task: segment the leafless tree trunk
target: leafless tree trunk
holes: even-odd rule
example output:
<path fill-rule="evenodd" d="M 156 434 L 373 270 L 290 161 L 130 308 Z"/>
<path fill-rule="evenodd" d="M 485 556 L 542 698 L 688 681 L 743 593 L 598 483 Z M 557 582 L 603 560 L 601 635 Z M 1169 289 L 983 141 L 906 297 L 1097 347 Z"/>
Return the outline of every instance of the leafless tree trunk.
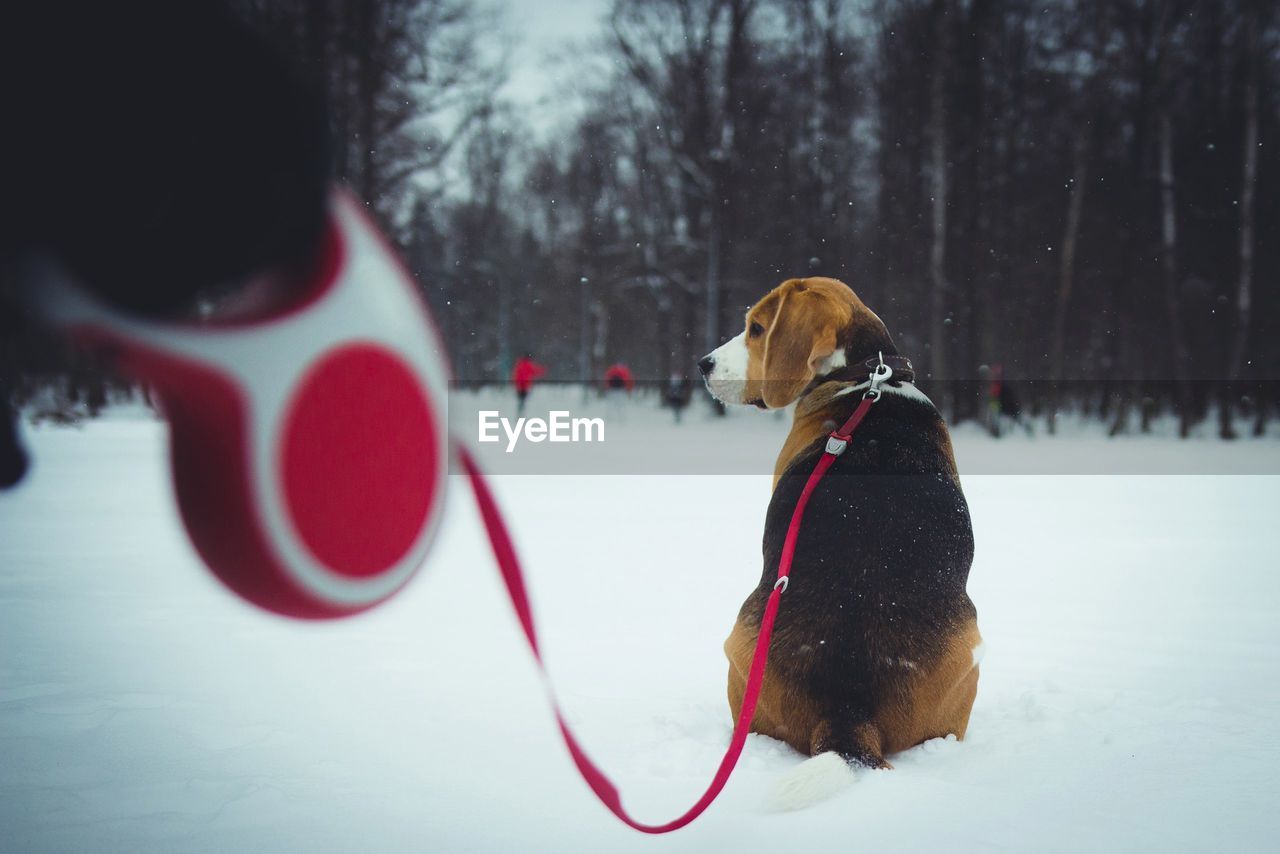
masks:
<path fill-rule="evenodd" d="M 929 316 L 931 345 L 930 368 L 934 380 L 948 379 L 948 353 L 946 255 L 948 168 L 947 151 L 946 78 L 949 65 L 948 36 L 948 0 L 933 0 L 934 54 L 930 88 L 932 239 L 930 254 L 930 275 L 931 295 Z"/>
<path fill-rule="evenodd" d="M 1244 95 L 1245 119 L 1238 241 L 1239 275 L 1237 284 L 1235 329 L 1228 364 L 1228 381 L 1220 405 L 1220 435 L 1226 439 L 1237 438 L 1233 426 L 1233 409 L 1244 364 L 1252 313 L 1252 294 L 1254 270 L 1255 202 L 1259 124 L 1259 68 L 1261 64 L 1259 45 L 1259 11 L 1257 2 L 1247 2 L 1246 6 L 1245 33 L 1248 69 Z"/>
<path fill-rule="evenodd" d="M 1162 266 L 1168 332 L 1173 354 L 1173 369 L 1179 420 L 1179 434 L 1185 438 L 1189 433 L 1191 414 L 1187 391 L 1189 355 L 1182 327 L 1181 295 L 1177 274 L 1177 244 L 1172 122 L 1167 102 L 1161 113 L 1159 133 L 1159 175 L 1160 179 Z"/>
<path fill-rule="evenodd" d="M 1059 275 L 1059 286 L 1056 299 L 1051 346 L 1050 376 L 1051 382 L 1051 399 L 1048 414 L 1048 429 L 1050 433 L 1055 433 L 1057 411 L 1059 404 L 1059 385 L 1063 376 L 1066 318 L 1070 298 L 1074 283 L 1076 251 L 1081 216 L 1086 193 L 1088 154 L 1088 135 L 1086 130 L 1082 129 L 1077 132 L 1073 145 L 1073 177 L 1063 238 Z"/>
<path fill-rule="evenodd" d="M 655 103 L 662 128 L 657 140 L 662 150 L 658 159 L 665 159 L 674 167 L 681 209 L 677 213 L 687 221 L 691 239 L 698 248 L 696 267 L 690 264 L 680 277 L 696 279 L 698 296 L 703 310 L 701 329 L 691 328 L 690 344 L 701 347 L 700 355 L 719 345 L 723 333 L 724 297 L 730 244 L 736 237 L 734 196 L 743 192 L 740 137 L 746 76 L 757 50 L 749 28 L 759 0 L 669 0 L 649 2 L 619 0 L 614 5 L 611 21 L 613 43 L 631 80 Z"/>
<path fill-rule="evenodd" d="M 381 63 L 366 55 L 356 65 L 355 98 L 351 103 L 358 116 L 354 143 L 357 147 L 354 158 L 352 179 L 360 198 L 374 202 L 376 157 L 378 140 L 376 120 L 380 91 Z M 355 13 L 354 30 L 356 45 L 372 45 L 377 43 L 376 3 L 355 3 L 350 8 Z"/>
<path fill-rule="evenodd" d="M 726 206 L 726 198 L 739 172 L 738 156 L 737 121 L 740 110 L 739 100 L 747 57 L 747 27 L 757 0 L 727 0 L 728 32 L 723 65 L 722 99 L 718 107 L 721 125 L 718 143 L 711 156 L 712 192 L 708 201 L 710 220 L 708 237 L 707 284 L 707 310 L 705 343 L 708 352 L 720 344 L 722 316 L 726 218 L 732 209 Z"/>
<path fill-rule="evenodd" d="M 596 382 L 603 372 L 608 354 L 609 320 L 609 313 L 603 300 L 597 299 L 592 302 L 590 308 L 593 324 L 593 333 L 591 353 L 592 369 L 585 379 L 590 384 Z"/>
<path fill-rule="evenodd" d="M 591 378 L 591 311 L 592 303 L 589 277 L 583 276 L 579 280 L 578 355 L 578 381 L 584 383 L 584 390 Z"/>
<path fill-rule="evenodd" d="M 717 347 L 720 342 L 719 320 L 721 309 L 721 294 L 722 288 L 721 273 L 723 230 L 722 205 L 719 200 L 713 198 L 710 203 L 707 242 L 707 260 L 705 276 L 705 294 L 706 309 L 703 342 L 704 352 L 709 352 Z"/>
<path fill-rule="evenodd" d="M 1238 379 L 1243 368 L 1252 309 L 1254 221 L 1255 217 L 1255 192 L 1257 180 L 1258 99 L 1257 78 L 1253 76 L 1249 87 L 1245 139 L 1245 152 L 1241 198 L 1241 215 L 1239 247 L 1240 268 L 1237 289 L 1237 320 L 1230 364 L 1232 380 Z"/>

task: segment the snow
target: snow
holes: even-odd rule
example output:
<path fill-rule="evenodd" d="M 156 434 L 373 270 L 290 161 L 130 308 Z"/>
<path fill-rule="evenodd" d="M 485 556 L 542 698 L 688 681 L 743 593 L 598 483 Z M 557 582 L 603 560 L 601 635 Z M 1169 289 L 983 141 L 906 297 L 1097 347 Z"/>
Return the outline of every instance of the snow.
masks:
<path fill-rule="evenodd" d="M 606 423 L 604 443 L 587 444 L 519 443 L 515 453 L 505 454 L 505 443 L 477 445 L 479 456 L 490 472 L 505 474 L 699 474 L 770 474 L 790 426 L 790 414 L 784 411 L 762 412 L 750 407 L 731 407 L 727 419 L 710 418 L 701 406 L 694 407 L 679 430 L 672 432 L 672 414 L 659 410 L 655 399 L 642 398 L 618 412 L 609 400 L 584 394 L 580 387 L 538 385 L 531 394 L 525 416 L 549 417 L 549 411 L 569 411 L 573 417 L 603 417 Z M 981 427 L 968 421 L 951 432 L 962 474 L 1073 474 L 1280 474 L 1280 438 L 1273 424 L 1270 435 L 1227 442 L 1216 439 L 1216 415 L 1198 426 L 1190 440 L 1176 441 L 1178 426 L 1174 418 L 1156 419 L 1150 436 L 1135 433 L 1108 439 L 1104 426 L 1069 413 L 1060 418 L 1058 436 L 1049 438 L 1041 422 L 1031 437 L 1012 424 L 1003 438 L 992 442 Z M 452 432 L 476 444 L 480 412 L 498 409 L 511 415 L 512 393 L 489 390 L 478 392 L 457 391 L 451 396 L 449 418 Z M 906 397 L 927 393 L 906 384 L 893 392 Z"/>
<path fill-rule="evenodd" d="M 854 782 L 858 772 L 867 773 L 861 769 L 854 769 L 836 752 L 828 750 L 798 764 L 785 774 L 775 788 L 770 803 L 781 812 L 803 809 L 835 796 Z"/>
<path fill-rule="evenodd" d="M 1280 575 L 1277 571 L 1280 443 L 1274 436 L 1234 443 L 1160 436 L 1105 439 L 1099 427 L 1070 421 L 1058 438 L 1013 436 L 997 442 L 966 426 L 954 435 L 978 542 L 970 586 L 987 649 L 967 740 L 937 740 L 893 757 L 894 771 L 861 771 L 827 800 L 799 811 L 777 812 L 773 795 L 803 760 L 781 743 L 754 735 L 722 797 L 693 826 L 664 838 L 645 837 L 621 825 L 590 796 L 563 747 L 504 595 L 464 482 L 455 477 L 441 537 L 422 572 L 399 597 L 371 613 L 337 623 L 289 623 L 243 606 L 199 566 L 178 525 L 164 464 L 164 425 L 126 407 L 81 428 L 27 428 L 36 466 L 23 488 L 0 496 L 0 850 L 138 852 L 258 850 L 373 851 L 745 851 L 1132 851 L 1271 850 L 1280 825 L 1273 803 L 1280 783 Z M 641 819 L 663 821 L 686 809 L 708 782 L 730 736 L 722 642 L 760 570 L 759 543 L 773 458 L 787 427 L 781 415 L 739 411 L 720 421 L 695 408 L 680 428 L 644 401 L 610 422 L 603 446 L 522 445 L 536 474 L 494 478 L 525 560 L 553 679 L 585 743 Z M 550 453 L 584 454 L 626 473 L 547 475 Z M 471 430 L 494 394 L 457 395 L 454 420 Z M 578 392 L 538 388 L 528 415 L 566 396 L 575 415 L 594 413 Z M 511 465 L 499 446 L 480 446 L 485 465 Z"/>

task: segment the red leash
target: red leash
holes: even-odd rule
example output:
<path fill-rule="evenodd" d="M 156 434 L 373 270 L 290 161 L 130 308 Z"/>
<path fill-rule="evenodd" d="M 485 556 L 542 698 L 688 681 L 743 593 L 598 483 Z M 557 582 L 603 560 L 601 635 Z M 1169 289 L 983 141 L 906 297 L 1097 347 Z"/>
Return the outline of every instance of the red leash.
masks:
<path fill-rule="evenodd" d="M 567 724 L 554 694 L 549 695 L 563 738 L 580 772 L 592 790 L 605 806 L 624 823 L 641 832 L 659 835 L 679 829 L 694 821 L 717 797 L 727 782 L 743 750 L 760 692 L 767 661 L 770 638 L 782 593 L 786 590 L 799 532 L 807 503 L 816 486 L 837 458 L 847 448 L 850 437 L 879 396 L 878 382 L 873 382 L 871 388 L 852 415 L 840 429 L 830 434 L 825 451 L 812 472 L 796 504 L 783 545 L 776 581 L 765 608 L 740 710 L 729 747 L 706 791 L 684 814 L 664 824 L 645 824 L 631 817 L 624 809 L 618 789 L 586 754 Z M 483 474 L 468 450 L 459 445 L 459 456 L 468 475 L 498 564 L 512 602 L 539 667 L 547 674 L 539 650 L 537 634 L 520 564 L 509 533 Z"/>

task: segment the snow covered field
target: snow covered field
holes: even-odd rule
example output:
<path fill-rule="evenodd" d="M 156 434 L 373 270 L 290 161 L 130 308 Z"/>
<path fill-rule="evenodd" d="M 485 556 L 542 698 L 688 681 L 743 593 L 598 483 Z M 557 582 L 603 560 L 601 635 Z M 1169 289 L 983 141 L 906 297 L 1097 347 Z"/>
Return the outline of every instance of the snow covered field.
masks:
<path fill-rule="evenodd" d="M 837 798 L 795 814 L 769 811 L 769 790 L 800 758 L 778 743 L 754 735 L 722 798 L 692 827 L 662 839 L 642 836 L 617 823 L 582 785 L 560 741 L 497 577 L 465 484 L 456 477 L 442 534 L 422 574 L 399 596 L 375 612 L 339 623 L 292 624 L 244 607 L 199 566 L 178 525 L 164 466 L 164 425 L 125 410 L 82 428 L 29 429 L 36 467 L 21 490 L 0 496 L 0 851 L 478 851 L 482 852 L 755 851 L 1273 851 L 1280 825 L 1274 802 L 1280 787 L 1280 525 L 1280 443 L 1274 436 L 1235 444 L 1159 437 L 1103 441 L 1096 428 L 1077 426 L 1062 437 L 993 441 L 968 428 L 955 437 L 978 544 L 970 587 L 988 649 L 968 741 L 930 743 L 895 757 L 895 771 L 867 772 Z M 623 447 L 638 475 L 506 475 L 496 481 L 525 558 L 553 676 L 586 743 L 642 818 L 665 821 L 693 802 L 711 776 L 730 734 L 721 643 L 760 570 L 759 543 L 772 461 L 787 425 L 772 416 L 745 412 L 715 423 L 696 410 L 682 428 L 668 427 L 670 415 L 632 407 L 600 453 Z M 1097 454 L 1159 470 L 1215 472 L 1191 475 L 1000 475 L 999 470 L 1106 471 Z M 759 474 L 677 473 L 715 452 L 763 458 Z M 501 448 L 484 446 L 483 459 L 501 470 Z"/>

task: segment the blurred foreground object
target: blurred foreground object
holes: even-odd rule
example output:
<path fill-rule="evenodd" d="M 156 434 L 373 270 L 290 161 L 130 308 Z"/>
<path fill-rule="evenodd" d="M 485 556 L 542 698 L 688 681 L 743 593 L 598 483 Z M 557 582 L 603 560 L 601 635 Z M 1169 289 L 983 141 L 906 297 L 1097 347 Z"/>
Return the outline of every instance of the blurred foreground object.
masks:
<path fill-rule="evenodd" d="M 449 376 L 444 353 L 415 286 L 354 198 L 339 190 L 331 199 L 330 228 L 312 277 L 292 286 L 299 300 L 268 315 L 204 323 L 152 320 L 121 312 L 80 286 L 73 274 L 51 259 L 32 274 L 31 302 L 47 320 L 79 342 L 102 351 L 123 374 L 153 384 L 169 423 L 175 491 L 187 531 L 207 564 L 226 585 L 252 603 L 283 615 L 313 618 L 343 616 L 371 607 L 396 592 L 423 562 L 443 504 L 448 454 L 443 418 Z"/>

